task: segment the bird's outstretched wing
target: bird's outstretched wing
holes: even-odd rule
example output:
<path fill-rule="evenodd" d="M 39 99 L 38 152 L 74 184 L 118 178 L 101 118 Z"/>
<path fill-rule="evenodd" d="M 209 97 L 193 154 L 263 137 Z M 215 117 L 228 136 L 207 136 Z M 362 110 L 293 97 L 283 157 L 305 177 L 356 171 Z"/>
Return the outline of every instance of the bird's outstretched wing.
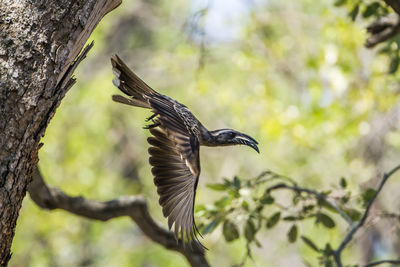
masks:
<path fill-rule="evenodd" d="M 154 176 L 154 182 L 157 187 L 157 191 L 160 197 L 159 202 L 163 209 L 164 216 L 168 217 L 168 223 L 170 230 L 174 223 L 175 237 L 181 236 L 183 243 L 186 239 L 190 247 L 193 242 L 201 248 L 201 244 L 198 240 L 196 227 L 193 214 L 194 210 L 194 203 L 197 185 L 200 172 L 199 155 L 199 144 L 196 138 L 177 132 L 173 132 L 166 128 L 162 127 L 150 129 L 150 131 L 153 136 L 148 138 L 149 144 L 153 146 L 149 148 L 150 159 L 150 163 L 153 167 L 152 172 Z"/>
<path fill-rule="evenodd" d="M 153 167 L 152 171 L 159 196 L 159 202 L 163 209 L 164 216 L 168 217 L 169 229 L 174 225 L 175 235 L 178 240 L 179 233 L 183 241 L 187 241 L 191 247 L 192 242 L 201 247 L 201 243 L 197 239 L 197 230 L 193 216 L 196 188 L 200 173 L 199 152 L 199 137 L 201 124 L 185 106 L 170 98 L 155 91 L 130 70 L 120 58 L 116 55 L 111 58 L 114 75 L 115 73 L 114 85 L 129 97 L 114 95 L 113 100 L 121 103 L 144 108 L 150 108 L 154 114 L 149 119 L 153 122 L 145 128 L 149 129 L 153 136 L 147 140 L 153 146 L 149 149 L 150 163 Z"/>

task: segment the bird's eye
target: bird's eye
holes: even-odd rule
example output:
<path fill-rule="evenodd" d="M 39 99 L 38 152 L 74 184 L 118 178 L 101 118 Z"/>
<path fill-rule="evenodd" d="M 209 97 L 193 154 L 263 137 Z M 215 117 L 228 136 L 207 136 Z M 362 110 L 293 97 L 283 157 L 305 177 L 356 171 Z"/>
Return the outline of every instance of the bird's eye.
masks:
<path fill-rule="evenodd" d="M 236 133 L 232 132 L 230 132 L 229 135 L 230 138 L 234 138 L 236 135 Z"/>

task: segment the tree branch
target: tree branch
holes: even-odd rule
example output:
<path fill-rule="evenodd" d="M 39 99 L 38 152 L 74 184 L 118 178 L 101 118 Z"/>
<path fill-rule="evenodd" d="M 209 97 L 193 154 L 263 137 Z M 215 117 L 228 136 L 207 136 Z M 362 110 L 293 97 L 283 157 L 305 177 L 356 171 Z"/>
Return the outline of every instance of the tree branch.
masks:
<path fill-rule="evenodd" d="M 360 220 L 352 227 L 340 245 L 336 250 L 332 251 L 335 261 L 338 267 L 342 267 L 341 254 L 343 250 L 352 239 L 354 235 L 364 224 L 369 214 L 370 209 L 376 199 L 378 195 L 381 191 L 384 185 L 391 176 L 400 169 L 400 165 L 398 165 L 390 171 L 384 175 L 378 187 L 378 188 L 368 203 L 364 213 Z"/>
<path fill-rule="evenodd" d="M 375 266 L 386 263 L 395 264 L 400 264 L 400 260 L 380 260 L 382 261 L 377 261 L 369 263 L 363 266 L 364 267 L 370 267 Z"/>
<path fill-rule="evenodd" d="M 380 18 L 375 21 L 368 26 L 367 25 L 367 30 L 370 34 L 366 41 L 365 45 L 367 48 L 371 48 L 391 38 L 400 33 L 400 16 L 397 14 L 392 14 L 385 17 Z"/>
<path fill-rule="evenodd" d="M 155 242 L 161 245 L 167 249 L 176 251 L 184 255 L 192 266 L 204 267 L 209 266 L 204 254 L 205 251 L 193 245 L 193 250 L 184 247 L 181 241 L 177 242 L 173 234 L 169 231 L 161 227 L 154 221 L 149 212 L 145 199 L 140 196 L 131 196 L 121 197 L 107 202 L 103 202 L 85 199 L 84 197 L 70 197 L 59 189 L 50 187 L 46 185 L 38 168 L 36 167 L 33 177 L 33 182 L 29 185 L 28 190 L 32 200 L 41 208 L 50 210 L 57 209 L 61 209 L 77 215 L 91 219 L 106 221 L 113 218 L 124 216 L 129 216 L 136 223 L 146 236 Z"/>
<path fill-rule="evenodd" d="M 290 186 L 286 184 L 282 183 L 275 185 L 268 188 L 267 191 L 268 192 L 278 189 L 286 189 L 294 191 L 298 193 L 302 193 L 302 192 L 315 196 L 318 200 L 322 200 L 326 203 L 341 215 L 343 219 L 345 219 L 348 224 L 351 225 L 353 224 L 353 220 L 339 207 L 334 202 L 329 200 L 325 195 L 318 192 L 317 191 L 306 188 L 299 187 L 296 185 Z"/>
<path fill-rule="evenodd" d="M 392 8 L 396 13 L 400 15 L 400 2 L 397 0 L 384 0 L 384 1 L 388 6 L 392 7 Z"/>
<path fill-rule="evenodd" d="M 396 14 L 391 14 L 385 17 L 379 18 L 368 26 L 367 25 L 367 30 L 371 35 L 367 39 L 365 45 L 367 48 L 371 48 L 395 36 L 400 33 L 400 2 L 397 0 L 384 0 L 384 2 L 394 10 Z"/>

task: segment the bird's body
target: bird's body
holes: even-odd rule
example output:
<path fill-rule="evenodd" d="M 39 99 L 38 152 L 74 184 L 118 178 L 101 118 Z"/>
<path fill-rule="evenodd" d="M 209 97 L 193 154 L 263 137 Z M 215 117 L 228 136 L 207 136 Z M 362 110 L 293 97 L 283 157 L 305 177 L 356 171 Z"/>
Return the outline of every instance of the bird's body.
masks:
<path fill-rule="evenodd" d="M 183 242 L 187 240 L 190 246 L 193 240 L 196 245 L 201 245 L 197 238 L 197 230 L 193 216 L 195 195 L 200 172 L 199 146 L 217 146 L 243 144 L 250 146 L 258 152 L 257 142 L 251 137 L 233 130 L 227 129 L 208 131 L 186 106 L 170 98 L 155 91 L 131 71 L 119 57 L 115 55 L 111 59 L 114 73 L 116 77 L 113 81 L 115 86 L 130 98 L 117 95 L 112 96 L 114 101 L 134 106 L 151 109 L 153 115 L 146 120 L 152 122 L 145 127 L 153 136 L 148 138 L 148 142 L 151 146 L 149 150 L 150 157 L 149 162 L 153 166 L 152 171 L 157 191 L 160 197 L 159 202 L 163 209 L 164 216 L 168 218 L 169 229 L 174 225 L 175 235 L 177 239 L 180 233 Z"/>

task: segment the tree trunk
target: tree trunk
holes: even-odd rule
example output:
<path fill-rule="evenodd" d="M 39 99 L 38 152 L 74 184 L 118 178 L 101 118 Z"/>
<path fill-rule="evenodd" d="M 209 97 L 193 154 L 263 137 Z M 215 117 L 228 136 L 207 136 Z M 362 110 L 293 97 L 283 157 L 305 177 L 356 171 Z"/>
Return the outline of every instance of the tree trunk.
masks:
<path fill-rule="evenodd" d="M 2 0 L 0 4 L 0 156 L 0 266 L 6 266 L 10 258 L 10 249 L 21 204 L 32 176 L 32 172 L 38 161 L 39 141 L 65 94 L 75 81 L 71 77 L 76 67 L 83 58 L 91 46 L 79 54 L 94 28 L 104 15 L 120 4 L 120 0 Z"/>

